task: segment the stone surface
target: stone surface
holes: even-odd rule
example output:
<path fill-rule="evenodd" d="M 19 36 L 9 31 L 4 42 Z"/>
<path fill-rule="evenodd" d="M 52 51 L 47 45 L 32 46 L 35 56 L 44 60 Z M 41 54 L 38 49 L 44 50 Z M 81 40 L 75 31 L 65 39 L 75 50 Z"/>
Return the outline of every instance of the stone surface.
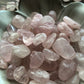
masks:
<path fill-rule="evenodd" d="M 30 68 L 38 68 L 42 65 L 44 60 L 44 55 L 43 57 L 42 52 L 32 51 L 31 55 L 30 56 Z"/>
<path fill-rule="evenodd" d="M 44 48 L 51 48 L 51 47 L 53 44 L 57 36 L 57 34 L 55 33 L 51 33 L 53 34 L 49 35 L 47 39 L 46 38 L 46 42 L 45 40 L 42 45 L 43 45 Z"/>
<path fill-rule="evenodd" d="M 31 84 L 41 84 L 41 83 L 34 80 L 32 80 L 28 83 Z"/>
<path fill-rule="evenodd" d="M 75 56 L 75 52 L 73 48 L 66 39 L 62 38 L 58 38 L 55 42 L 52 47 L 55 52 L 59 55 L 65 59 L 73 59 Z"/>
<path fill-rule="evenodd" d="M 58 84 L 54 81 L 49 80 L 47 83 L 44 84 Z"/>
<path fill-rule="evenodd" d="M 12 25 L 16 27 L 17 28 L 21 28 L 25 20 L 24 17 L 20 16 L 21 15 L 17 15 L 13 18 L 12 23 Z"/>
<path fill-rule="evenodd" d="M 37 33 L 33 40 L 33 45 L 37 46 L 38 45 L 44 42 L 47 38 L 46 34 L 44 33 L 39 33 L 38 35 Z"/>
<path fill-rule="evenodd" d="M 44 49 L 43 51 L 43 55 L 47 61 L 56 61 L 61 57 L 59 55 L 51 50 L 47 49 Z"/>
<path fill-rule="evenodd" d="M 79 30 L 75 30 L 74 33 L 75 34 L 70 36 L 70 41 L 72 42 L 76 42 L 80 41 L 81 37 Z"/>
<path fill-rule="evenodd" d="M 40 82 L 44 84 L 49 81 L 50 77 L 49 73 L 47 71 L 40 69 L 32 69 L 34 70 L 29 70 L 28 73 L 30 78 L 36 80 L 34 81 Z"/>
<path fill-rule="evenodd" d="M 26 70 L 24 66 L 21 66 L 17 67 L 14 71 L 13 76 L 16 81 L 22 84 L 27 84 L 29 80 L 29 78 Z"/>
<path fill-rule="evenodd" d="M 84 70 L 81 70 L 79 73 L 79 75 L 80 79 L 84 81 Z"/>
<path fill-rule="evenodd" d="M 13 55 L 14 55 L 20 58 L 23 58 L 29 55 L 30 53 L 30 49 L 26 46 L 23 44 L 21 45 L 17 45 L 13 47 Z"/>
<path fill-rule="evenodd" d="M 72 19 L 67 16 L 64 16 L 63 20 L 73 29 L 80 29 L 81 25 Z"/>
<path fill-rule="evenodd" d="M 61 79 L 59 80 L 65 81 L 69 79 L 74 75 L 76 70 L 76 66 L 77 66 L 75 62 L 70 60 L 63 60 L 60 65 L 58 73 L 59 78 Z"/>
<path fill-rule="evenodd" d="M 79 31 L 81 36 L 84 36 L 84 29 L 82 28 L 81 27 L 80 31 Z"/>
<path fill-rule="evenodd" d="M 74 33 L 70 27 L 64 22 L 60 22 L 57 26 L 57 29 L 62 33 L 64 33 L 68 36 L 74 35 Z"/>
<path fill-rule="evenodd" d="M 3 69 L 7 69 L 8 64 L 4 61 L 2 57 L 0 57 L 0 68 Z"/>

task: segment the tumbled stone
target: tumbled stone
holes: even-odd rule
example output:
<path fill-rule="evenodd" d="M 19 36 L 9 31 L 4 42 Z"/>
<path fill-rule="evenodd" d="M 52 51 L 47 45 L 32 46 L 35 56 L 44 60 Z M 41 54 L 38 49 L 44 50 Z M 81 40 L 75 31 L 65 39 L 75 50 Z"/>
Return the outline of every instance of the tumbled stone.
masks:
<path fill-rule="evenodd" d="M 31 25 L 33 29 L 38 27 L 39 21 L 44 17 L 40 14 L 38 13 L 36 14 L 35 14 L 31 22 Z"/>
<path fill-rule="evenodd" d="M 0 68 L 2 69 L 6 69 L 8 65 L 7 64 L 3 59 L 4 58 L 0 57 Z"/>
<path fill-rule="evenodd" d="M 52 47 L 55 52 L 59 55 L 65 59 L 73 59 L 75 56 L 75 52 L 73 48 L 67 40 L 63 38 L 58 38 L 55 42 Z"/>
<path fill-rule="evenodd" d="M 75 75 L 70 79 L 68 81 L 67 80 L 65 84 L 79 84 L 80 80 L 79 76 L 78 75 L 77 73 L 76 75 Z"/>
<path fill-rule="evenodd" d="M 13 74 L 14 70 L 16 67 L 14 64 L 13 64 L 9 65 L 9 66 L 6 71 L 6 75 L 8 79 L 10 79 L 14 80 Z"/>
<path fill-rule="evenodd" d="M 52 11 L 49 11 L 49 14 L 55 21 L 57 17 L 56 16 L 56 12 L 54 10 L 50 10 Z"/>
<path fill-rule="evenodd" d="M 82 27 L 79 31 L 81 36 L 84 36 L 84 29 Z"/>
<path fill-rule="evenodd" d="M 52 34 L 48 36 L 48 38 L 44 41 L 42 45 L 43 45 L 44 48 L 51 48 L 51 47 L 53 44 L 57 36 L 57 34 L 56 33 L 52 33 Z"/>
<path fill-rule="evenodd" d="M 34 80 L 32 80 L 28 83 L 31 84 L 41 84 L 41 83 Z"/>
<path fill-rule="evenodd" d="M 37 46 L 38 45 L 44 42 L 47 38 L 46 34 L 44 33 L 39 33 L 38 35 L 37 33 L 33 40 L 33 45 Z"/>
<path fill-rule="evenodd" d="M 17 28 L 22 28 L 22 26 L 25 20 L 24 17 L 20 16 L 21 15 L 17 15 L 13 18 L 12 23 L 12 25 L 16 27 Z"/>
<path fill-rule="evenodd" d="M 67 16 L 64 16 L 63 20 L 73 29 L 80 29 L 81 25 L 72 19 Z"/>
<path fill-rule="evenodd" d="M 76 66 L 77 66 L 75 62 L 71 60 L 63 60 L 60 65 L 58 73 L 58 75 L 60 79 L 60 80 L 65 81 L 69 79 L 74 75 L 76 70 Z"/>
<path fill-rule="evenodd" d="M 81 38 L 79 30 L 75 30 L 74 33 L 75 34 L 70 36 L 70 41 L 72 42 L 76 42 L 80 41 Z"/>
<path fill-rule="evenodd" d="M 24 66 L 21 66 L 17 67 L 14 71 L 13 76 L 16 81 L 22 84 L 27 84 L 29 80 L 29 78 L 26 70 Z"/>
<path fill-rule="evenodd" d="M 79 47 L 81 52 L 84 53 L 84 36 L 81 36 L 81 38 L 79 42 L 78 41 Z"/>
<path fill-rule="evenodd" d="M 30 53 L 30 49 L 26 46 L 23 44 L 21 45 L 15 45 L 13 48 L 13 54 L 18 57 L 21 58 L 23 58 L 29 55 Z"/>
<path fill-rule="evenodd" d="M 47 49 L 43 49 L 43 56 L 44 56 L 46 60 L 51 61 L 57 61 L 60 57 L 58 54 L 51 50 Z"/>
<path fill-rule="evenodd" d="M 79 75 L 80 79 L 84 81 L 84 70 L 81 70 L 79 73 Z"/>
<path fill-rule="evenodd" d="M 32 51 L 31 55 L 30 56 L 30 68 L 39 68 L 42 64 L 44 60 L 44 55 L 43 57 L 42 52 Z"/>
<path fill-rule="evenodd" d="M 68 36 L 74 35 L 74 33 L 70 27 L 64 22 L 60 22 L 57 26 L 57 29 L 62 33 L 64 33 Z"/>
<path fill-rule="evenodd" d="M 70 41 L 70 40 L 66 34 L 64 33 L 60 33 L 59 35 L 59 39 L 61 37 L 65 38 L 69 43 Z"/>
<path fill-rule="evenodd" d="M 44 84 L 49 81 L 50 76 L 48 72 L 44 70 L 40 69 L 32 69 L 34 70 L 29 70 L 28 73 L 30 78 L 36 80 L 34 81 L 40 82 Z"/>
<path fill-rule="evenodd" d="M 58 84 L 54 81 L 53 81 L 49 80 L 46 84 Z"/>

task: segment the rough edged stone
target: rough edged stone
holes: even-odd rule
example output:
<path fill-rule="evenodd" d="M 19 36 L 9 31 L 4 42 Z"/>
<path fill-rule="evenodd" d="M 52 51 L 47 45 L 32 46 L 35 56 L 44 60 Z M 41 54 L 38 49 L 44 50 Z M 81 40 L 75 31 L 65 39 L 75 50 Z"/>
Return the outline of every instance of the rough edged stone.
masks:
<path fill-rule="evenodd" d="M 67 40 L 63 38 L 58 38 L 55 42 L 52 47 L 55 52 L 59 55 L 65 59 L 73 59 L 75 56 L 75 52 L 73 48 Z"/>
<path fill-rule="evenodd" d="M 76 66 L 77 66 L 75 62 L 70 60 L 63 60 L 60 65 L 58 73 L 59 78 L 61 79 L 59 80 L 65 81 L 69 79 L 74 75 L 76 70 Z"/>
<path fill-rule="evenodd" d="M 38 68 L 42 65 L 44 60 L 44 55 L 43 57 L 42 52 L 32 51 L 31 55 L 30 56 L 30 68 Z"/>

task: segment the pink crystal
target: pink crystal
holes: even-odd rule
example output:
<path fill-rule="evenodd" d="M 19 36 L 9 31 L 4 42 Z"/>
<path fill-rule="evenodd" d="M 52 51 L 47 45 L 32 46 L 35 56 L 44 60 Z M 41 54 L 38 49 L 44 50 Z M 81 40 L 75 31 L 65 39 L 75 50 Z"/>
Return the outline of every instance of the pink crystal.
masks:
<path fill-rule="evenodd" d="M 29 80 L 29 78 L 26 70 L 24 66 L 21 66 L 17 67 L 14 71 L 13 76 L 16 81 L 23 84 L 27 84 Z"/>
<path fill-rule="evenodd" d="M 68 60 L 63 60 L 60 65 L 59 70 L 58 74 L 59 73 L 58 75 L 60 79 L 60 80 L 65 81 L 72 77 L 75 73 L 76 69 L 76 63 L 74 61 Z"/>
<path fill-rule="evenodd" d="M 40 34 L 36 34 L 35 38 L 34 36 L 33 45 L 35 45 L 36 46 L 44 42 L 47 38 L 46 34 L 44 33 L 38 33 Z"/>
<path fill-rule="evenodd" d="M 61 57 L 53 51 L 48 49 L 44 49 L 43 52 L 43 54 L 46 60 L 51 61 L 56 61 Z"/>
<path fill-rule="evenodd" d="M 12 25 L 16 27 L 17 28 L 22 28 L 22 26 L 25 20 L 24 17 L 20 16 L 21 15 L 17 15 L 13 18 L 12 23 Z"/>
<path fill-rule="evenodd" d="M 50 76 L 48 72 L 44 70 L 40 69 L 32 69 L 34 70 L 29 70 L 28 72 L 31 79 L 33 79 L 38 82 L 42 82 L 44 84 L 49 81 Z"/>
<path fill-rule="evenodd" d="M 30 56 L 30 68 L 37 68 L 41 66 L 44 60 L 44 56 L 42 56 L 42 52 L 32 51 L 31 55 Z"/>
<path fill-rule="evenodd" d="M 74 32 L 72 30 L 65 22 L 62 22 L 57 25 L 57 29 L 62 33 L 65 33 L 67 36 L 74 35 Z"/>
<path fill-rule="evenodd" d="M 63 20 L 73 29 L 80 29 L 81 25 L 72 19 L 67 16 L 64 16 Z"/>
<path fill-rule="evenodd" d="M 67 40 L 63 38 L 58 38 L 55 42 L 52 47 L 55 52 L 59 55 L 65 59 L 73 59 L 75 56 L 75 52 L 73 48 Z"/>
<path fill-rule="evenodd" d="M 43 45 L 44 48 L 51 48 L 51 47 L 53 44 L 57 36 L 57 34 L 55 33 L 51 33 L 53 34 L 49 35 L 47 39 L 46 38 L 46 42 L 45 40 L 42 45 Z"/>

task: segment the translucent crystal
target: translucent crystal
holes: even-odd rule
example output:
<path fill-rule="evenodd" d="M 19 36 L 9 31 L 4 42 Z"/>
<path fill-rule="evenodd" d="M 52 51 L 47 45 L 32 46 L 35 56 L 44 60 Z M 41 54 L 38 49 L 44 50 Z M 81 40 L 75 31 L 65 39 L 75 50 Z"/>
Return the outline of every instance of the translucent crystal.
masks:
<path fill-rule="evenodd" d="M 57 61 L 60 57 L 58 54 L 53 51 L 48 49 L 44 49 L 43 52 L 43 56 L 44 56 L 46 60 L 51 61 Z"/>
<path fill-rule="evenodd" d="M 26 70 L 24 66 L 21 66 L 17 67 L 14 71 L 13 76 L 16 81 L 22 84 L 27 84 L 29 80 L 29 78 Z"/>
<path fill-rule="evenodd" d="M 69 79 L 74 75 L 76 70 L 76 66 L 77 66 L 75 62 L 70 60 L 63 60 L 60 65 L 58 75 L 60 79 L 60 80 L 65 81 Z"/>
<path fill-rule="evenodd" d="M 21 45 L 17 45 L 13 47 L 13 54 L 18 57 L 21 58 L 23 58 L 29 55 L 30 53 L 30 49 L 26 46 L 23 44 Z"/>
<path fill-rule="evenodd" d="M 65 59 L 73 59 L 75 56 L 75 52 L 73 48 L 67 40 L 63 38 L 58 38 L 55 42 L 52 47 L 55 52 L 59 55 Z"/>
<path fill-rule="evenodd" d="M 38 82 L 42 82 L 44 84 L 49 81 L 50 76 L 48 72 L 44 70 L 40 69 L 32 69 L 34 70 L 30 70 L 28 71 L 29 75 L 30 78 L 36 80 Z"/>
<path fill-rule="evenodd" d="M 34 80 L 32 80 L 28 83 L 31 84 L 41 84 L 41 83 Z"/>
<path fill-rule="evenodd" d="M 46 34 L 44 33 L 38 33 L 40 34 L 36 34 L 35 38 L 34 36 L 33 44 L 36 46 L 44 42 L 47 38 Z"/>
<path fill-rule="evenodd" d="M 44 60 L 44 55 L 43 57 L 42 52 L 32 51 L 31 55 L 30 56 L 30 68 L 37 68 L 41 66 Z"/>
<path fill-rule="evenodd" d="M 53 34 L 49 35 L 47 39 L 46 38 L 46 42 L 45 40 L 42 45 L 43 45 L 44 48 L 51 48 L 51 47 L 53 44 L 57 36 L 57 34 L 55 33 L 51 33 Z"/>
<path fill-rule="evenodd" d="M 17 28 L 22 28 L 22 26 L 25 20 L 24 17 L 20 16 L 21 15 L 17 15 L 13 18 L 12 23 L 12 25 L 16 27 Z"/>

